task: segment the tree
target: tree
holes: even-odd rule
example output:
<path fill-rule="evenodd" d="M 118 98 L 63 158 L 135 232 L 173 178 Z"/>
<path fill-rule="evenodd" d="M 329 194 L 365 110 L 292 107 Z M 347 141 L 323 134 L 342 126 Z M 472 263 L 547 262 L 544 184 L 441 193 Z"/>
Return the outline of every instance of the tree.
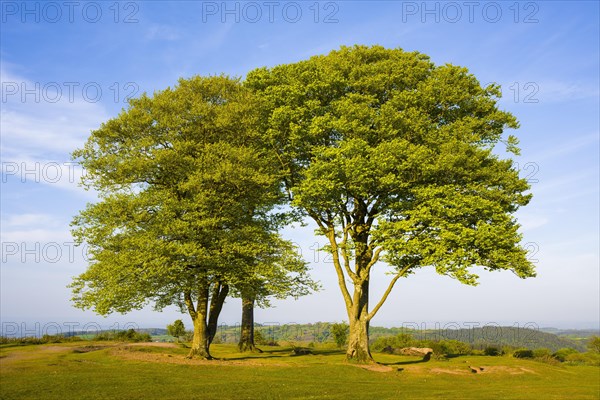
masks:
<path fill-rule="evenodd" d="M 169 335 L 174 337 L 177 339 L 185 335 L 185 332 L 186 334 L 184 323 L 183 323 L 181 319 L 175 320 L 173 324 L 171 324 L 167 325 L 167 331 Z"/>
<path fill-rule="evenodd" d="M 347 344 L 349 327 L 347 323 L 335 323 L 337 324 L 332 324 L 331 328 L 331 332 L 334 338 L 336 345 L 341 348 Z"/>
<path fill-rule="evenodd" d="M 101 201 L 89 205 L 73 221 L 73 235 L 79 243 L 88 243 L 91 260 L 88 269 L 72 282 L 75 306 L 85 309 L 91 308 L 102 315 L 139 309 L 152 302 L 157 310 L 174 304 L 192 318 L 194 334 L 189 356 L 211 358 L 209 347 L 216 330 L 218 316 L 229 290 L 229 283 L 247 274 L 248 262 L 259 255 L 263 246 L 253 239 L 267 234 L 275 237 L 278 215 L 271 211 L 281 200 L 279 178 L 269 155 L 256 146 L 256 121 L 251 94 L 238 81 L 221 76 L 180 80 L 178 86 L 130 101 L 128 108 L 93 132 L 84 147 L 72 154 L 87 171 L 83 184 L 98 191 Z"/>
<path fill-rule="evenodd" d="M 515 136 L 503 137 L 504 128 L 518 128 L 516 117 L 498 109 L 499 87 L 495 85 L 484 87 L 464 68 L 451 65 L 436 66 L 423 54 L 379 47 L 353 46 L 292 64 L 257 69 L 248 74 L 245 84 L 261 98 L 261 126 L 267 146 L 277 154 L 292 204 L 318 224 L 318 234 L 326 237 L 348 316 L 350 329 L 347 358 L 365 362 L 372 361 L 368 341 L 369 322 L 382 306 L 397 281 L 427 266 L 469 285 L 476 285 L 478 277 L 468 267 L 481 266 L 488 270 L 510 270 L 523 279 L 534 275 L 534 269 L 520 243 L 519 225 L 513 214 L 530 200 L 528 183 L 520 177 L 511 160 L 501 158 L 492 151 L 501 141 L 509 152 L 519 153 Z M 370 309 L 369 288 L 372 268 L 384 261 L 390 268 L 391 280 L 380 300 Z"/>
<path fill-rule="evenodd" d="M 595 353 L 600 353 L 600 336 L 591 336 L 589 340 L 587 345 L 590 352 Z"/>

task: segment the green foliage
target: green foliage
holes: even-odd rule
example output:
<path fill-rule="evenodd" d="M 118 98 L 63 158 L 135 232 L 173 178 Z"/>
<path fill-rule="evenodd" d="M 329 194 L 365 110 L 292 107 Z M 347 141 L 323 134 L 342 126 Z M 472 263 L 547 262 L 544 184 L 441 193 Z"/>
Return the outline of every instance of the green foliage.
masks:
<path fill-rule="evenodd" d="M 252 290 L 251 296 L 266 305 L 268 296 L 302 295 L 317 287 L 307 275 L 307 267 L 290 242 L 282 239 L 277 231 L 285 220 L 285 216 L 273 210 L 284 202 L 275 154 L 267 153 L 258 138 L 254 96 L 236 80 L 222 76 L 198 77 L 181 79 L 176 87 L 131 100 L 128 108 L 93 132 L 83 148 L 75 151 L 72 156 L 87 170 L 82 185 L 98 190 L 100 201 L 90 205 L 73 219 L 73 235 L 78 243 L 87 243 L 90 255 L 90 266 L 71 283 L 75 306 L 105 315 L 114 312 L 124 313 L 153 303 L 157 311 L 174 304 L 195 321 L 208 319 L 208 303 L 211 298 L 211 325 L 216 323 L 220 306 L 212 307 L 225 297 L 211 296 L 215 288 L 234 287 L 238 292 Z M 203 349 L 193 349 L 192 355 L 209 356 L 207 344 Z M 194 343 L 209 343 L 204 337 Z"/>
<path fill-rule="evenodd" d="M 417 345 L 417 343 L 410 334 L 401 333 L 394 336 L 383 336 L 379 337 L 372 343 L 371 348 L 375 351 L 380 352 L 387 348 L 396 349 L 407 347 L 413 347 Z"/>
<path fill-rule="evenodd" d="M 167 325 L 167 330 L 169 335 L 175 337 L 175 338 L 179 338 L 185 335 L 185 327 L 183 322 L 179 319 L 175 320 L 173 324 L 171 324 Z"/>
<path fill-rule="evenodd" d="M 518 349 L 513 353 L 513 357 L 518 358 L 533 358 L 534 356 L 534 354 L 532 350 L 528 349 Z"/>
<path fill-rule="evenodd" d="M 540 358 L 551 357 L 552 355 L 552 353 L 550 349 L 546 348 L 539 348 L 533 350 L 533 356 L 536 358 Z"/>
<path fill-rule="evenodd" d="M 600 354 L 600 336 L 591 336 L 587 344 L 588 348 L 592 353 L 596 353 Z"/>
<path fill-rule="evenodd" d="M 463 355 L 470 354 L 471 350 L 472 350 L 470 345 L 466 343 L 456 340 L 441 340 L 436 343 L 432 343 L 432 346 L 430 346 L 436 354 L 455 355 Z"/>
<path fill-rule="evenodd" d="M 501 350 L 497 347 L 493 346 L 486 346 L 484 350 L 483 349 L 483 354 L 487 356 L 499 356 L 503 354 Z"/>
<path fill-rule="evenodd" d="M 336 323 L 331 326 L 331 333 L 337 346 L 341 348 L 347 344 L 348 336 L 349 332 L 349 328 L 348 324 L 344 323 Z"/>
<path fill-rule="evenodd" d="M 583 365 L 600 366 L 600 354 L 596 352 L 588 352 L 584 353 L 573 353 L 566 355 L 565 360 L 566 364 L 577 365 Z"/>
<path fill-rule="evenodd" d="M 256 345 L 269 346 L 279 346 L 279 343 L 275 340 L 271 338 L 269 338 L 259 329 L 255 329 L 254 332 L 254 341 Z"/>
<path fill-rule="evenodd" d="M 562 362 L 566 361 L 568 356 L 574 354 L 578 353 L 578 351 L 572 348 L 562 348 L 555 352 L 553 355 L 555 358 Z"/>
<path fill-rule="evenodd" d="M 92 340 L 103 341 L 114 341 L 137 342 L 151 342 L 152 340 L 151 335 L 146 332 L 139 332 L 133 329 L 117 331 L 103 331 L 94 336 Z"/>
<path fill-rule="evenodd" d="M 24 345 L 35 344 L 62 343 L 76 342 L 84 340 L 78 336 L 66 336 L 61 334 L 55 335 L 51 335 L 45 334 L 41 337 L 26 336 L 24 337 L 14 337 L 0 336 L 0 344 L 20 344 Z"/>

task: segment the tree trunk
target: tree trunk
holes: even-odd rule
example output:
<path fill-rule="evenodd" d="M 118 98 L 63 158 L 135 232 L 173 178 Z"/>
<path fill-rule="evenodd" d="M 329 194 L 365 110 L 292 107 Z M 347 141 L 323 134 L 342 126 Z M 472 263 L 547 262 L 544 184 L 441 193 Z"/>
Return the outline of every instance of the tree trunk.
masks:
<path fill-rule="evenodd" d="M 210 355 L 209 348 L 210 344 L 208 338 L 208 331 L 206 321 L 206 315 L 202 316 L 198 315 L 196 319 L 193 320 L 194 330 L 192 345 L 191 349 L 187 357 L 189 358 L 198 357 L 206 359 L 210 359 L 214 358 Z"/>
<path fill-rule="evenodd" d="M 254 297 L 242 294 L 242 313 L 241 332 L 240 339 L 238 346 L 240 352 L 256 352 L 254 351 L 262 352 L 260 349 L 256 348 L 254 341 Z"/>
<path fill-rule="evenodd" d="M 207 338 L 209 345 L 212 343 L 217 332 L 218 324 L 218 318 L 222 309 L 225 300 L 228 294 L 229 290 L 229 286 L 220 282 L 214 285 L 211 297 L 207 328 L 208 329 Z"/>
<path fill-rule="evenodd" d="M 369 349 L 369 338 L 368 333 L 369 325 L 369 321 L 363 318 L 360 318 L 353 321 L 351 319 L 349 326 L 350 331 L 349 334 L 348 346 L 346 356 L 348 360 L 363 363 L 368 363 L 374 361 Z"/>
<path fill-rule="evenodd" d="M 207 314 L 208 310 L 208 297 L 209 288 L 207 284 L 199 290 L 198 293 L 197 307 L 194 309 L 190 292 L 185 293 L 185 300 L 193 322 L 194 332 L 191 349 L 188 355 L 188 358 L 199 357 L 206 359 L 212 359 L 209 350 L 210 343 L 208 339 Z"/>
<path fill-rule="evenodd" d="M 361 363 L 367 363 L 374 362 L 369 349 L 369 322 L 368 311 L 369 289 L 369 277 L 363 279 L 362 283 L 356 285 L 354 289 L 353 304 L 348 311 L 349 321 L 349 333 L 348 346 L 346 356 L 349 361 L 353 361 Z"/>

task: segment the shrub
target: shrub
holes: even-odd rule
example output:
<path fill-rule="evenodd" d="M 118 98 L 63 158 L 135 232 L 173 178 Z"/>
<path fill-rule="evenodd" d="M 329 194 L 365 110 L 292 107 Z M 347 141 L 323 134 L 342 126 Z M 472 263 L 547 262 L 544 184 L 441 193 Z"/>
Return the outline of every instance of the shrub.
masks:
<path fill-rule="evenodd" d="M 552 352 L 547 348 L 541 348 L 533 350 L 533 354 L 535 358 L 545 358 L 550 357 L 552 356 Z"/>
<path fill-rule="evenodd" d="M 254 341 L 256 345 L 269 346 L 279 346 L 278 342 L 274 340 L 266 338 L 262 331 L 257 329 L 255 329 L 254 334 Z"/>
<path fill-rule="evenodd" d="M 565 359 L 565 363 L 575 365 L 583 365 L 600 366 L 600 354 L 593 352 L 588 352 L 584 353 L 573 353 L 566 355 Z"/>
<path fill-rule="evenodd" d="M 36 344 L 59 343 L 80 341 L 84 340 L 77 336 L 65 336 L 61 334 L 56 335 L 44 335 L 41 337 L 25 336 L 27 337 L 10 337 L 0 336 L 0 344 L 18 344 L 29 345 Z"/>
<path fill-rule="evenodd" d="M 383 336 L 376 339 L 371 346 L 372 351 L 382 352 L 385 349 L 392 349 L 408 347 L 416 347 L 421 344 L 413 339 L 412 335 L 408 334 L 401 333 L 395 336 Z"/>
<path fill-rule="evenodd" d="M 529 349 L 518 349 L 513 353 L 513 357 L 518 358 L 533 358 L 534 356 L 533 351 Z"/>
<path fill-rule="evenodd" d="M 501 355 L 506 356 L 512 356 L 512 355 L 517 348 L 510 346 L 506 345 L 508 346 L 503 346 L 501 350 Z"/>
<path fill-rule="evenodd" d="M 557 359 L 562 362 L 566 361 L 567 357 L 568 356 L 572 354 L 578 353 L 578 351 L 574 349 L 570 348 L 562 348 L 555 352 L 553 356 Z"/>
<path fill-rule="evenodd" d="M 177 339 L 178 341 L 181 336 L 185 335 L 185 327 L 183 322 L 179 319 L 175 320 L 173 324 L 167 325 L 167 331 L 170 336 L 172 336 Z"/>
<path fill-rule="evenodd" d="M 590 352 L 600 354 L 600 336 L 591 336 L 589 340 L 587 345 L 590 351 Z"/>
<path fill-rule="evenodd" d="M 344 323 L 335 323 L 337 324 L 332 324 L 331 328 L 331 332 L 334 338 L 334 341 L 338 347 L 342 347 L 346 345 L 348 339 L 349 329 L 348 324 Z"/>
<path fill-rule="evenodd" d="M 498 356 L 502 355 L 502 351 L 496 347 L 492 346 L 488 346 L 483 350 L 483 354 L 487 356 Z"/>
<path fill-rule="evenodd" d="M 131 342 L 151 342 L 151 335 L 145 332 L 138 332 L 133 329 L 130 329 L 126 331 L 120 331 L 114 332 L 106 331 L 98 333 L 93 339 L 100 341 L 111 340 Z"/>

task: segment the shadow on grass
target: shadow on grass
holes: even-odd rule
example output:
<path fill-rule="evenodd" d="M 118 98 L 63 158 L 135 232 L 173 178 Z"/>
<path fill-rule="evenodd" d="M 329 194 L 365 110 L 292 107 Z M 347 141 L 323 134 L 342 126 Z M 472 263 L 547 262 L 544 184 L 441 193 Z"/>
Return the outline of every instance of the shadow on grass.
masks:
<path fill-rule="evenodd" d="M 297 357 L 309 356 L 318 355 L 327 356 L 336 355 L 340 355 L 344 354 L 344 351 L 336 349 L 327 349 L 317 350 L 311 349 L 311 354 L 294 354 L 292 348 L 287 348 L 272 350 L 267 350 L 262 347 L 263 353 L 254 352 L 256 353 L 245 353 L 238 356 L 232 357 L 217 357 L 218 359 L 225 360 L 244 360 L 251 359 L 274 358 Z"/>
<path fill-rule="evenodd" d="M 379 364 L 388 366 L 405 365 L 416 364 L 421 363 L 425 363 L 431 360 L 418 359 L 420 360 L 405 361 L 401 361 L 392 363 L 388 362 L 378 362 Z"/>
<path fill-rule="evenodd" d="M 428 362 L 432 360 L 433 359 L 429 359 L 423 358 L 424 359 L 411 360 L 407 361 L 391 362 L 379 362 L 380 364 L 389 366 L 400 365 L 406 365 L 422 363 Z M 447 359 L 459 357 L 461 355 L 447 355 L 443 358 Z"/>

